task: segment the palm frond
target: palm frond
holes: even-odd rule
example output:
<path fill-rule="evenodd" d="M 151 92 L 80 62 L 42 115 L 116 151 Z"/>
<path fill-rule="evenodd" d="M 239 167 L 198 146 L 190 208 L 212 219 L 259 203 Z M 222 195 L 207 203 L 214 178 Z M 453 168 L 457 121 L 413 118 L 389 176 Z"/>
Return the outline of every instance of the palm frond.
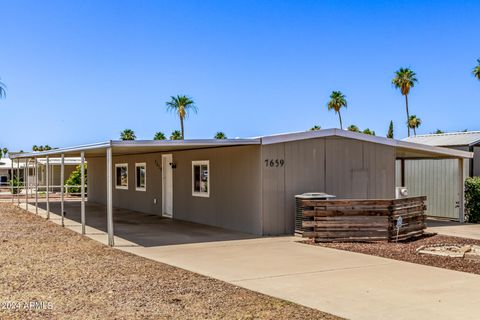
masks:
<path fill-rule="evenodd" d="M 400 89 L 402 95 L 408 95 L 411 88 L 413 88 L 418 81 L 416 77 L 416 73 L 412 70 L 408 68 L 401 68 L 395 72 L 395 76 L 392 80 L 392 84 L 393 84 L 395 88 Z"/>
<path fill-rule="evenodd" d="M 0 80 L 0 98 L 5 98 L 6 96 L 6 89 L 7 89 L 6 85 L 2 82 Z"/>

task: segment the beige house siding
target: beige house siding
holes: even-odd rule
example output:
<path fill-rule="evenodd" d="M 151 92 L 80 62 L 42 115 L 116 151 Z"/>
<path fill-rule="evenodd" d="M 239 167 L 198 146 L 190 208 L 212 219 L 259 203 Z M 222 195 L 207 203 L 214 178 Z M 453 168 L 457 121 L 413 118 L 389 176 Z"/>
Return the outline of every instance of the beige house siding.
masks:
<path fill-rule="evenodd" d="M 474 154 L 473 165 L 473 175 L 476 176 L 480 176 L 480 146 L 475 146 L 473 149 Z"/>
<path fill-rule="evenodd" d="M 395 151 L 394 147 L 351 139 L 334 137 L 328 137 L 266 145 L 262 146 L 263 204 L 263 218 L 264 224 L 263 233 L 267 235 L 288 234 L 294 232 L 295 199 L 294 195 L 306 192 L 324 192 L 335 195 L 339 198 L 363 198 L 367 199 L 378 198 L 394 198 L 395 176 Z M 284 166 L 267 166 L 265 161 L 275 160 L 284 159 Z"/>

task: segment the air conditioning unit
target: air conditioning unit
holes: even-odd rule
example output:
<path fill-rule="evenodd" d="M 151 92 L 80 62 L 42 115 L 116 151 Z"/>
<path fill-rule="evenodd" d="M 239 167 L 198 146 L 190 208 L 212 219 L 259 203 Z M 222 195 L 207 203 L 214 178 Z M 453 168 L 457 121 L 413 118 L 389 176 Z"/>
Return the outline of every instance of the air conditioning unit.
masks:
<path fill-rule="evenodd" d="M 406 187 L 396 187 L 395 192 L 395 198 L 398 199 L 404 198 L 408 197 L 408 191 Z"/>

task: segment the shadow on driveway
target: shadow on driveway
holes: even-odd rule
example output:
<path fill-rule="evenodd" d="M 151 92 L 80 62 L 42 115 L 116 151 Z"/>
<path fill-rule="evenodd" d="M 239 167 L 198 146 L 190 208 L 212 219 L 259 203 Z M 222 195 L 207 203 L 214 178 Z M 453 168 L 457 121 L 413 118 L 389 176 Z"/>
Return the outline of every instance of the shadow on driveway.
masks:
<path fill-rule="evenodd" d="M 114 208 L 113 212 L 114 228 L 114 235 L 139 245 L 146 247 L 182 244 L 221 241 L 250 239 L 259 238 L 259 236 L 228 230 L 221 228 L 183 221 L 166 218 L 157 215 L 142 213 L 124 209 Z M 86 225 L 107 233 L 106 220 L 106 206 L 101 204 L 86 202 Z M 66 218 L 81 224 L 80 207 L 80 201 L 65 201 L 65 208 Z M 60 216 L 60 202 L 50 202 L 50 211 Z M 39 208 L 46 209 L 46 203 L 39 203 Z"/>

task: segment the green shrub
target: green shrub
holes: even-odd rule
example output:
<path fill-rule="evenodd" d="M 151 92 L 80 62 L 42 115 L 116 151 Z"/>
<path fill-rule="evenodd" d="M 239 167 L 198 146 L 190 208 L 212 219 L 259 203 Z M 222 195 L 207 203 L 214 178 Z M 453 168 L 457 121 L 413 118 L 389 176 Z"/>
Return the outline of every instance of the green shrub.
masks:
<path fill-rule="evenodd" d="M 16 176 L 14 176 L 10 181 L 10 185 L 14 187 L 12 193 L 13 194 L 17 194 L 21 193 L 22 189 L 21 186 L 23 186 L 23 182 Z"/>
<path fill-rule="evenodd" d="M 72 172 L 69 177 L 65 182 L 66 187 L 67 186 L 80 186 L 81 184 L 81 165 L 78 165 Z M 68 192 L 71 193 L 80 193 L 81 191 L 79 187 L 70 187 L 72 188 L 68 188 Z M 87 183 L 87 164 L 85 164 L 85 186 Z"/>
<path fill-rule="evenodd" d="M 465 180 L 465 215 L 466 221 L 472 223 L 476 223 L 480 222 L 480 177 L 470 177 Z"/>

